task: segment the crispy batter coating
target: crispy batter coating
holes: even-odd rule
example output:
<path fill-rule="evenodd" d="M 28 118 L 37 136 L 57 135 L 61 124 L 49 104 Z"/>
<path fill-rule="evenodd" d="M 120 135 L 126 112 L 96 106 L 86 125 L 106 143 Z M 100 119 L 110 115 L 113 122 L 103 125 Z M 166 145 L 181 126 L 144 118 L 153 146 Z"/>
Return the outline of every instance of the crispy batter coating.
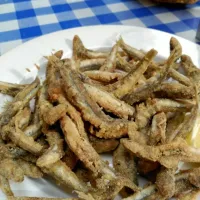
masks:
<path fill-rule="evenodd" d="M 7 134 L 9 138 L 14 144 L 35 155 L 39 155 L 43 150 L 43 146 L 38 143 L 31 137 L 27 136 L 18 128 L 14 128 L 10 126 L 8 126 L 5 131 Z"/>
<path fill-rule="evenodd" d="M 6 125 L 17 112 L 27 106 L 30 100 L 35 96 L 39 89 L 39 86 L 40 82 L 38 78 L 36 78 L 32 83 L 28 85 L 16 95 L 12 101 L 8 104 L 7 104 L 5 109 L 0 115 L 0 126 Z"/>
<path fill-rule="evenodd" d="M 118 44 L 115 44 L 112 48 L 109 55 L 108 56 L 104 64 L 100 67 L 100 71 L 104 71 L 113 72 L 115 70 L 116 66 L 116 59 L 118 48 Z"/>
<path fill-rule="evenodd" d="M 11 159 L 3 159 L 2 161 L 1 159 L 0 166 L 0 174 L 9 180 L 12 180 L 16 182 L 22 182 L 24 179 L 24 173 L 20 166 L 19 166 L 17 162 Z"/>
<path fill-rule="evenodd" d="M 10 187 L 9 180 L 3 176 L 1 174 L 0 177 L 0 187 L 2 191 L 7 197 L 11 196 L 15 196 L 14 195 Z"/>
<path fill-rule="evenodd" d="M 119 46 L 131 57 L 134 59 L 141 60 L 144 58 L 144 53 L 141 51 L 125 43 L 121 37 L 118 41 Z"/>
<path fill-rule="evenodd" d="M 24 176 L 25 175 L 32 178 L 42 178 L 43 174 L 39 168 L 32 163 L 21 159 L 17 159 L 16 161 L 17 163 L 23 171 L 24 172 Z"/>
<path fill-rule="evenodd" d="M 100 67 L 104 64 L 105 60 L 104 58 L 97 58 L 95 59 L 87 59 L 80 61 L 79 71 L 80 70 L 82 72 L 90 71 L 95 70 L 99 70 Z"/>
<path fill-rule="evenodd" d="M 177 200 L 197 200 L 197 199 L 199 196 L 200 190 L 198 189 L 194 189 L 194 190 L 186 194 L 183 194 L 179 196 Z"/>
<path fill-rule="evenodd" d="M 176 181 L 175 190 L 174 196 L 177 197 L 181 195 L 183 193 L 189 192 L 190 193 L 195 187 L 187 180 L 181 179 L 183 180 Z"/>
<path fill-rule="evenodd" d="M 67 109 L 65 105 L 61 104 L 56 105 L 58 106 L 53 106 L 46 98 L 46 86 L 44 86 L 40 89 L 39 100 L 39 105 L 40 113 L 43 119 L 47 124 L 52 125 L 57 121 L 63 116 L 65 115 Z"/>
<path fill-rule="evenodd" d="M 200 75 L 200 70 L 196 67 L 192 61 L 192 60 L 189 56 L 185 55 L 182 55 L 181 57 L 182 65 L 184 69 L 187 76 L 194 81 L 195 85 L 196 83 L 199 88 L 199 83 L 200 83 L 199 79 Z"/>
<path fill-rule="evenodd" d="M 176 38 L 172 37 L 170 41 L 170 55 L 167 59 L 160 62 L 153 61 L 158 51 L 152 49 L 147 52 L 137 49 L 126 44 L 121 37 L 109 52 L 91 50 L 86 48 L 80 38 L 76 35 L 73 40 L 73 47 L 72 58 L 62 58 L 64 52 L 61 50 L 47 57 L 46 79 L 41 87 L 38 77 L 30 84 L 23 85 L 0 82 L 0 92 L 14 96 L 12 102 L 6 104 L 4 110 L 0 115 L 0 127 L 1 131 L 0 140 L 0 187 L 9 200 L 52 200 L 60 198 L 14 197 L 8 180 L 19 182 L 23 181 L 25 175 L 34 178 L 40 178 L 45 173 L 53 177 L 58 184 L 62 184 L 76 192 L 79 198 L 71 198 L 68 200 L 114 200 L 120 193 L 124 200 L 165 200 L 175 197 L 182 199 L 195 199 L 200 187 L 200 167 L 183 171 L 177 170 L 180 162 L 200 163 L 200 150 L 194 141 L 198 135 L 200 127 L 200 71 L 193 63 L 190 57 L 182 54 L 182 47 Z M 109 163 L 103 160 L 99 154 L 113 151 L 113 169 Z M 152 182 L 142 188 L 137 187 L 137 173 Z M 33 114 L 31 110 L 34 96 L 36 97 Z M 186 143 L 185 138 L 190 141 L 190 145 Z M 185 73 L 181 74 L 182 67 Z"/>
<path fill-rule="evenodd" d="M 117 138 L 127 134 L 127 127 L 129 123 L 135 123 L 122 119 L 113 119 L 104 114 L 98 105 L 92 100 L 82 82 L 81 79 L 80 75 L 76 72 L 72 70 L 65 68 L 61 68 L 61 75 L 63 79 L 64 85 L 64 89 L 66 93 L 66 95 L 71 102 L 75 106 L 80 110 L 83 117 L 86 121 L 88 121 L 98 129 L 100 130 L 93 133 L 98 137 L 103 138 Z"/>
<path fill-rule="evenodd" d="M 27 87 L 26 86 L 25 84 L 17 84 L 11 83 L 0 81 L 0 91 L 2 94 L 6 94 L 14 97 L 15 96 L 23 89 L 25 88 L 23 87 Z"/>
<path fill-rule="evenodd" d="M 152 120 L 151 131 L 150 129 L 149 138 L 149 145 L 157 145 L 159 143 L 163 144 L 164 142 L 165 144 L 166 134 L 166 123 L 167 119 L 165 114 L 166 113 L 162 112 L 160 113 L 159 113 L 155 115 L 154 116 Z"/>
<path fill-rule="evenodd" d="M 177 140 L 168 144 L 164 144 L 159 146 L 152 146 L 144 145 L 137 143 L 137 142 L 126 139 L 122 139 L 121 142 L 126 148 L 139 157 L 141 157 L 155 162 L 157 161 L 167 168 L 176 168 L 178 164 L 179 161 L 190 162 L 199 162 L 198 160 L 200 159 L 199 156 L 200 152 L 195 148 L 188 146 L 184 140 L 180 138 L 178 139 L 177 137 Z"/>
<path fill-rule="evenodd" d="M 75 59 L 90 58 L 107 58 L 109 54 L 109 52 L 103 52 L 90 50 L 85 48 L 80 38 L 78 37 L 80 36 L 75 35 L 73 39 L 73 56 Z"/>
<path fill-rule="evenodd" d="M 182 84 L 187 86 L 191 86 L 191 82 L 189 78 L 186 76 L 180 73 L 176 70 L 172 68 L 170 68 L 169 71 L 169 76 L 171 77 L 175 80 L 176 80 Z"/>
<path fill-rule="evenodd" d="M 42 169 L 43 171 L 51 176 L 60 183 L 65 185 L 75 190 L 80 191 L 87 192 L 88 190 L 87 186 L 80 180 L 78 178 L 75 174 L 65 163 L 61 161 L 57 161 L 57 162 L 43 168 Z"/>
<path fill-rule="evenodd" d="M 122 118 L 126 118 L 126 120 L 129 116 L 133 116 L 134 112 L 135 112 L 134 107 L 133 107 L 118 99 L 113 95 L 108 92 L 102 90 L 96 87 L 92 86 L 88 84 L 84 84 L 84 85 L 90 96 L 90 97 L 102 107 L 109 112 L 113 113 L 118 116 Z"/>
<path fill-rule="evenodd" d="M 135 63 L 131 63 L 127 61 L 125 60 L 127 59 L 125 59 L 118 54 L 117 57 L 116 66 L 117 68 L 126 72 L 131 72 L 129 71 L 133 70 L 137 68 L 137 66 Z"/>
<path fill-rule="evenodd" d="M 136 164 L 134 159 L 135 159 L 133 154 L 127 151 L 121 143 L 115 151 L 114 150 L 113 157 L 113 163 L 115 170 L 121 174 L 123 176 L 128 178 L 134 183 L 137 185 L 138 183 L 137 177 L 137 173 Z"/>
<path fill-rule="evenodd" d="M 163 169 L 163 167 L 157 175 L 156 180 L 156 182 L 155 183 L 159 193 L 160 193 L 162 197 L 167 198 L 167 199 L 172 197 L 174 195 L 175 189 L 175 170 L 173 169 Z"/>
<path fill-rule="evenodd" d="M 100 154 L 103 153 L 110 152 L 116 149 L 119 144 L 119 141 L 116 139 L 101 139 L 96 137 L 92 135 L 89 135 L 89 140 L 91 144 L 96 151 L 96 152 Z"/>
<path fill-rule="evenodd" d="M 102 170 L 104 167 L 104 165 L 100 157 L 89 143 L 85 138 L 81 137 L 75 124 L 68 116 L 66 116 L 61 119 L 61 127 L 65 136 L 65 139 L 70 148 L 88 168 L 92 171 L 97 174 L 102 171 Z"/>
<path fill-rule="evenodd" d="M 128 135 L 130 139 L 135 141 L 141 144 L 147 144 L 147 143 L 149 139 L 148 135 L 147 134 L 148 131 L 145 130 L 145 131 L 141 129 L 138 131 L 134 128 L 136 127 L 131 124 L 129 124 L 128 129 Z M 147 125 L 144 129 L 147 129 L 145 128 L 149 129 Z"/>
<path fill-rule="evenodd" d="M 51 130 L 48 130 L 46 134 L 47 140 L 50 146 L 38 159 L 36 164 L 38 165 L 36 166 L 42 167 L 40 168 L 48 166 L 58 161 L 63 157 L 64 153 L 63 146 L 63 142 L 64 142 L 59 133 L 59 132 Z"/>
<path fill-rule="evenodd" d="M 174 37 L 171 37 L 170 42 L 170 54 L 172 54 L 172 52 L 176 52 L 175 55 L 175 60 L 177 60 L 181 57 L 182 53 L 182 47 L 178 40 Z"/>
<path fill-rule="evenodd" d="M 184 98 L 186 99 L 190 99 L 194 97 L 195 96 L 195 92 L 193 86 L 185 86 L 179 83 L 163 83 L 156 89 L 155 94 L 156 95 L 154 96 L 163 98 L 161 97 L 176 99 L 180 98 L 180 99 Z"/>
<path fill-rule="evenodd" d="M 172 118 L 168 120 L 166 128 L 166 142 L 170 142 L 174 140 L 179 134 L 185 123 L 189 120 L 190 116 L 191 115 L 186 115 L 186 113 L 179 113 L 179 112 L 175 114 L 176 115 L 172 117 Z"/>
<path fill-rule="evenodd" d="M 121 175 L 131 180 L 134 184 L 138 185 L 137 175 L 137 171 L 134 155 L 127 150 L 126 150 L 122 144 L 121 143 L 115 151 L 114 150 L 113 157 L 113 165 L 116 171 L 117 172 Z M 125 197 L 130 196 L 128 195 L 132 194 L 132 191 L 129 190 L 125 188 L 121 193 L 122 196 Z"/>
<path fill-rule="evenodd" d="M 107 200 L 114 199 L 120 191 L 126 187 L 133 191 L 131 192 L 136 192 L 140 189 L 128 179 L 123 177 L 118 177 L 118 179 L 114 179 L 109 181 L 109 184 L 107 180 L 102 179 L 102 178 L 98 180 L 97 186 L 96 190 L 95 187 L 91 192 L 91 193 L 95 200 Z"/>
<path fill-rule="evenodd" d="M 174 100 L 168 99 L 161 99 L 155 98 L 153 99 L 148 99 L 146 102 L 146 106 L 144 103 L 140 103 L 140 104 L 136 106 L 136 112 L 135 121 L 139 128 L 141 128 L 145 127 L 149 123 L 152 116 L 158 112 L 167 112 L 184 111 L 188 111 L 194 106 L 189 103 L 182 103 Z"/>
<path fill-rule="evenodd" d="M 147 98 L 151 97 L 154 91 L 159 87 L 161 83 L 167 76 L 169 70 L 173 64 L 176 60 L 177 56 L 177 53 L 179 56 L 181 52 L 177 52 L 176 49 L 172 51 L 169 57 L 162 68 L 160 69 L 162 70 L 157 71 L 155 75 L 148 79 L 146 81 L 144 84 L 140 85 L 134 89 L 133 89 L 131 94 L 126 94 L 123 99 L 128 103 L 132 105 L 133 104 L 136 102 L 147 99 Z"/>
<path fill-rule="evenodd" d="M 90 78 L 94 80 L 106 83 L 111 83 L 109 82 L 117 81 L 123 78 L 126 74 L 127 73 L 117 72 L 110 72 L 95 70 L 91 71 L 87 71 L 83 73 L 86 75 Z"/>
<path fill-rule="evenodd" d="M 158 52 L 153 49 L 146 54 L 143 60 L 138 63 L 137 68 L 130 71 L 126 76 L 115 83 L 108 85 L 109 90 L 112 91 L 112 92 L 116 97 L 121 98 L 125 95 L 132 92 L 141 75 L 145 74 L 144 73 L 147 69 L 150 63 L 156 55 L 157 53 Z"/>

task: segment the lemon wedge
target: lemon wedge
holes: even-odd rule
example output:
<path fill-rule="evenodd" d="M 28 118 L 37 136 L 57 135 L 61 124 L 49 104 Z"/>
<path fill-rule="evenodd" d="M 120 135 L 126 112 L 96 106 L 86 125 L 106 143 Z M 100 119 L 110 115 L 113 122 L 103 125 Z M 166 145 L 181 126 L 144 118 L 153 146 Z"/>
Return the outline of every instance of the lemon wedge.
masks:
<path fill-rule="evenodd" d="M 200 133 L 197 133 L 194 138 L 194 135 L 191 133 L 190 132 L 186 138 L 186 141 L 188 144 L 189 145 L 196 148 L 200 148 Z"/>

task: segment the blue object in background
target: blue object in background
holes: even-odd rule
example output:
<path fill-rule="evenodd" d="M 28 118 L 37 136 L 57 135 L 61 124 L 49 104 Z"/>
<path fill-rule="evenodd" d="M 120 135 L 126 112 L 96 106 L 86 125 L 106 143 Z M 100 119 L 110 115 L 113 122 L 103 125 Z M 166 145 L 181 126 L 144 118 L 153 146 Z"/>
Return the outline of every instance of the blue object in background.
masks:
<path fill-rule="evenodd" d="M 83 26 L 90 26 L 106 24 L 110 25 L 114 25 L 118 24 L 151 28 L 163 31 L 177 35 L 198 43 L 195 38 L 200 16 L 200 0 L 195 4 L 182 6 L 157 4 L 149 0 L 71 0 L 0 0 L 0 55 L 22 43 L 36 37 L 60 30 Z"/>

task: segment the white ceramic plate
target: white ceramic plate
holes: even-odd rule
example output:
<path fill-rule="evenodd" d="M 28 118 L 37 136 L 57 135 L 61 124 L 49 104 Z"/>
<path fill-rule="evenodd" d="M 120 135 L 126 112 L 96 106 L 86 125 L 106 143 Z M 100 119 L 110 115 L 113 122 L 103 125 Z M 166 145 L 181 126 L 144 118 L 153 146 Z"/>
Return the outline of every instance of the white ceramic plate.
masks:
<path fill-rule="evenodd" d="M 78 34 L 83 41 L 86 47 L 91 48 L 106 48 L 111 47 L 118 37 L 121 35 L 127 43 L 139 49 L 147 50 L 154 48 L 159 51 L 158 57 L 162 59 L 168 57 L 169 53 L 169 41 L 172 36 L 176 37 L 180 42 L 183 48 L 183 53 L 190 55 L 197 66 L 200 66 L 200 46 L 182 38 L 166 33 L 154 30 L 130 26 L 95 26 L 89 27 L 78 28 L 57 32 L 34 39 L 12 50 L 0 57 L 0 65 L 1 69 L 0 78 L 1 81 L 7 81 L 15 83 L 26 82 L 31 82 L 38 72 L 34 64 L 40 65 L 41 69 L 39 72 L 39 77 L 44 77 L 45 67 L 46 62 L 43 56 L 48 55 L 53 51 L 62 49 L 65 53 L 64 56 L 69 56 L 71 53 L 71 41 L 74 35 Z M 23 183 L 11 183 L 11 186 L 16 196 L 29 196 L 52 197 L 71 197 L 64 192 L 52 181 L 45 179 L 33 180 L 26 177 Z M 6 97 L 0 95 L 0 103 L 2 104 Z M 4 195 L 0 192 L 0 199 L 2 200 L 6 199 Z M 29 68 L 32 72 L 27 72 L 25 68 Z"/>

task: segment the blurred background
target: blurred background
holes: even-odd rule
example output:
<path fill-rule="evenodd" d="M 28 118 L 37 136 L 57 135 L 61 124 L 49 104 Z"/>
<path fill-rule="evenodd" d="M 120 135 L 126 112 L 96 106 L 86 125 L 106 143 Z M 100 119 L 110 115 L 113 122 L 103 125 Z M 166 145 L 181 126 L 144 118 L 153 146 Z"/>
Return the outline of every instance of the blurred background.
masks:
<path fill-rule="evenodd" d="M 200 1 L 192 0 L 159 0 L 155 1 L 147 0 L 0 0 L 0 54 L 3 54 L 9 50 L 33 38 L 53 32 L 76 27 L 96 25 L 126 25 L 144 27 L 160 30 L 180 36 L 199 44 L 200 42 L 196 38 L 197 33 L 200 20 Z"/>

